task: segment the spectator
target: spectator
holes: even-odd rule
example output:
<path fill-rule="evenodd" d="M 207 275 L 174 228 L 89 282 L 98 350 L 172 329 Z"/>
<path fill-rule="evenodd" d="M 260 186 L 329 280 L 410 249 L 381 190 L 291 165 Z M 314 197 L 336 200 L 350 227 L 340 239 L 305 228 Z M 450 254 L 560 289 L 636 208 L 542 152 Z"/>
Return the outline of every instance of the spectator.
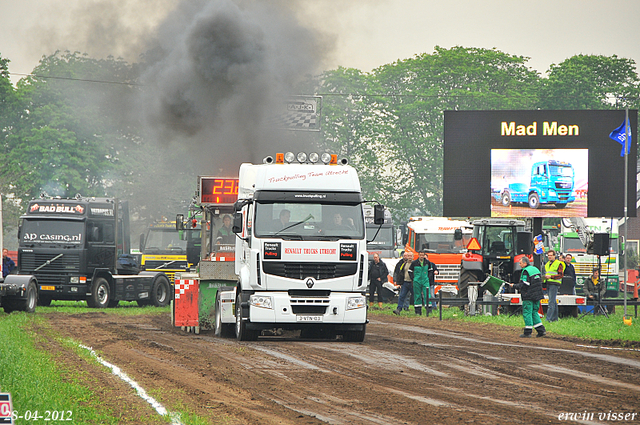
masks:
<path fill-rule="evenodd" d="M 413 298 L 413 283 L 409 274 L 409 269 L 413 257 L 411 252 L 405 251 L 402 255 L 402 259 L 398 261 L 394 270 L 394 284 L 401 286 L 398 301 L 397 309 L 392 312 L 398 316 L 403 309 L 404 305 L 407 311 L 408 309 L 408 301 Z"/>
<path fill-rule="evenodd" d="M 523 317 L 525 325 L 523 333 L 520 337 L 531 337 L 533 329 L 536 329 L 538 338 L 546 335 L 546 330 L 540 319 L 538 312 L 540 305 L 540 300 L 544 298 L 542 290 L 542 280 L 540 270 L 534 266 L 530 264 L 530 260 L 526 257 L 520 258 L 520 264 L 522 271 L 519 282 L 515 284 L 510 283 L 509 285 L 521 293 Z"/>
<path fill-rule="evenodd" d="M 373 259 L 369 264 L 369 279 L 370 283 L 369 288 L 369 305 L 373 310 L 374 296 L 376 291 L 378 295 L 378 302 L 379 310 L 383 308 L 384 297 L 382 294 L 382 285 L 388 281 L 388 275 L 389 273 L 385 263 L 380 261 L 379 254 L 375 253 L 373 255 Z"/>
<path fill-rule="evenodd" d="M 556 258 L 556 252 L 553 250 L 549 250 L 547 254 L 548 258 L 548 262 L 544 265 L 545 273 L 544 279 L 547 285 L 548 296 L 549 296 L 547 313 L 546 318 L 548 322 L 554 322 L 558 320 L 557 293 L 562 280 L 564 267 L 563 263 Z"/>
<path fill-rule="evenodd" d="M 606 291 L 606 284 L 600 280 L 600 272 L 598 268 L 594 268 L 591 276 L 584 281 L 583 291 L 585 295 L 589 299 L 598 301 L 604 298 Z"/>
<path fill-rule="evenodd" d="M 16 267 L 15 263 L 8 255 L 8 249 L 4 248 L 2 252 L 3 254 L 3 259 L 2 270 L 3 278 L 4 278 L 13 271 Z"/>
<path fill-rule="evenodd" d="M 570 278 L 572 282 L 572 289 L 573 287 L 572 294 L 574 295 L 576 294 L 575 290 L 576 280 L 576 276 L 575 269 L 572 263 L 572 254 L 567 253 L 564 257 L 565 266 L 564 275 L 565 278 Z"/>
<path fill-rule="evenodd" d="M 419 253 L 419 258 L 411 263 L 409 270 L 409 273 L 413 280 L 414 300 L 414 310 L 416 315 L 421 315 L 422 311 L 422 306 L 426 306 L 426 315 L 429 315 L 429 290 L 430 282 L 433 282 L 434 276 L 438 271 L 436 265 L 428 260 L 426 250 L 421 250 Z"/>

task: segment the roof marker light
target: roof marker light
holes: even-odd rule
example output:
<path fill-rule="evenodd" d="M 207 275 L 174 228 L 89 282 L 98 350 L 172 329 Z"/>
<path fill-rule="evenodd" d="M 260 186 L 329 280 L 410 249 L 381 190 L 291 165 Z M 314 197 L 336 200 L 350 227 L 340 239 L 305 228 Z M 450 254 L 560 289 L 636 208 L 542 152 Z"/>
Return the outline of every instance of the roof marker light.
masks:
<path fill-rule="evenodd" d="M 322 153 L 321 157 L 321 161 L 325 164 L 328 164 L 331 160 L 331 156 L 330 154 L 325 152 L 326 153 Z"/>
<path fill-rule="evenodd" d="M 299 163 L 303 163 L 306 162 L 307 158 L 307 157 L 306 153 L 302 152 L 299 152 L 297 155 L 297 159 Z"/>
<path fill-rule="evenodd" d="M 284 160 L 288 163 L 290 163 L 294 161 L 295 160 L 295 156 L 293 152 L 286 152 L 284 156 Z"/>
<path fill-rule="evenodd" d="M 309 161 L 314 164 L 318 162 L 319 158 L 319 156 L 317 153 L 313 152 L 309 154 Z"/>

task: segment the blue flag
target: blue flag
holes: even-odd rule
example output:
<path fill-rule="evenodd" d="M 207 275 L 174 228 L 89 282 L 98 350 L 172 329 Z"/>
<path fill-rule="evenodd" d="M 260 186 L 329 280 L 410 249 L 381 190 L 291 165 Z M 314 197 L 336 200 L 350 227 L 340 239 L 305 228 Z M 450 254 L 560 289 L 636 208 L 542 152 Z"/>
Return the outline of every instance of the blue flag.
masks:
<path fill-rule="evenodd" d="M 626 154 L 629 154 L 631 137 L 631 128 L 627 119 L 624 123 L 610 133 L 609 137 L 623 146 L 620 156 L 624 156 L 626 150 Z M 627 138 L 625 132 L 628 133 L 629 144 L 627 146 L 626 142 Z"/>

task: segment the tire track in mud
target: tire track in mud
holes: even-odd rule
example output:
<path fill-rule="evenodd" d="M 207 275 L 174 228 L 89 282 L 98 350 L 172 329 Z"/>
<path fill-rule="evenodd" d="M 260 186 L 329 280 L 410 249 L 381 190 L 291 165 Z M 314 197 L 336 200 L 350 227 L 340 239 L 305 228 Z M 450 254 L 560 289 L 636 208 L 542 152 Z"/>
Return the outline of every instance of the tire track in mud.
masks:
<path fill-rule="evenodd" d="M 80 319 L 67 320 L 62 328 L 73 338 L 102 351 L 106 357 L 146 386 L 180 393 L 180 401 L 203 415 L 215 413 L 230 419 L 230 423 L 301 423 L 366 423 L 385 424 L 434 422 L 448 424 L 474 421 L 484 423 L 546 423 L 560 412 L 581 411 L 588 408 L 606 412 L 614 408 L 631 412 L 637 409 L 640 391 L 640 355 L 627 354 L 623 357 L 577 349 L 570 343 L 549 338 L 530 340 L 531 344 L 521 343 L 512 331 L 497 330 L 491 337 L 473 335 L 467 323 L 454 330 L 442 329 L 438 322 L 388 319 L 381 315 L 372 320 L 364 344 L 279 337 L 260 338 L 258 342 L 241 342 L 213 337 L 210 331 L 197 335 L 183 333 L 169 325 L 167 316 L 135 316 L 86 317 Z M 588 369 L 594 361 L 600 365 L 597 375 Z"/>

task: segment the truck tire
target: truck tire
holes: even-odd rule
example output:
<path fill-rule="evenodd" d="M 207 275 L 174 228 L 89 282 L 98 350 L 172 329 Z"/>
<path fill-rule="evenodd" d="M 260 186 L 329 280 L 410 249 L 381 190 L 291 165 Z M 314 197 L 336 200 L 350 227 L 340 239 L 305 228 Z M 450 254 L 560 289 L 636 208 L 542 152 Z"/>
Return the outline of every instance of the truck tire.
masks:
<path fill-rule="evenodd" d="M 534 192 L 529 195 L 528 200 L 529 207 L 533 209 L 538 209 L 540 205 L 540 202 L 538 194 Z"/>
<path fill-rule="evenodd" d="M 160 274 L 155 280 L 153 284 L 152 289 L 150 296 L 152 304 L 157 307 L 163 307 L 168 305 L 170 301 L 169 290 L 169 282 L 166 276 Z"/>
<path fill-rule="evenodd" d="M 31 280 L 27 286 L 25 299 L 14 299 L 10 298 L 3 301 L 3 306 L 5 313 L 10 313 L 14 311 L 23 311 L 29 313 L 34 313 L 37 303 L 37 287 L 35 281 Z"/>
<path fill-rule="evenodd" d="M 363 342 L 365 337 L 366 331 L 366 325 L 367 324 L 363 325 L 363 329 L 359 331 L 345 331 L 343 334 L 343 341 L 346 342 Z"/>
<path fill-rule="evenodd" d="M 229 323 L 222 323 L 221 318 L 221 305 L 219 293 L 216 296 L 215 309 L 214 333 L 216 337 L 230 338 L 230 337 L 234 336 L 234 328 L 233 324 Z"/>
<path fill-rule="evenodd" d="M 94 280 L 91 287 L 91 294 L 87 300 L 87 306 L 94 308 L 104 308 L 108 307 L 110 300 L 110 292 L 109 285 L 106 279 L 99 277 Z"/>
<path fill-rule="evenodd" d="M 502 194 L 501 201 L 502 205 L 506 207 L 508 207 L 511 203 L 511 199 L 510 194 L 509 192 L 505 192 Z"/>
<path fill-rule="evenodd" d="M 562 209 L 566 207 L 567 205 L 567 203 L 555 203 L 555 207 L 558 209 Z"/>
<path fill-rule="evenodd" d="M 235 331 L 236 335 L 236 339 L 240 341 L 254 341 L 258 338 L 260 331 L 254 330 L 250 330 L 246 328 L 246 322 L 242 320 L 242 309 L 241 305 L 242 301 L 242 297 L 239 293 L 236 300 L 235 312 L 236 318 Z"/>

